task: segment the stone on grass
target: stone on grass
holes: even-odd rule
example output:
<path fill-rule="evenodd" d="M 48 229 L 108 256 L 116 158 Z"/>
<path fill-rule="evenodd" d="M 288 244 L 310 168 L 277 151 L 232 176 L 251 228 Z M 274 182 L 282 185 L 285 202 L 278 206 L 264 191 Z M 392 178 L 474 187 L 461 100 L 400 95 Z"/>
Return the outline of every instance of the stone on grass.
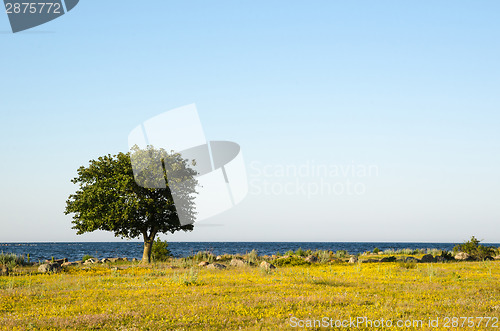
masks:
<path fill-rule="evenodd" d="M 262 261 L 260 265 L 260 267 L 265 269 L 268 270 L 272 269 L 276 269 L 276 267 L 270 263 L 266 261 Z"/>
<path fill-rule="evenodd" d="M 246 264 L 243 260 L 237 259 L 232 259 L 230 262 L 230 266 L 240 267 L 244 267 Z"/>
<path fill-rule="evenodd" d="M 38 267 L 38 272 L 43 273 L 48 273 L 55 272 L 53 273 L 60 271 L 61 266 L 57 263 L 45 263 L 47 264 L 43 264 Z"/>
<path fill-rule="evenodd" d="M 357 263 L 358 261 L 358 260 L 357 256 L 353 256 L 349 259 L 348 263 Z"/>
<path fill-rule="evenodd" d="M 427 254 L 423 256 L 422 257 L 420 260 L 421 263 L 432 263 L 436 261 L 436 260 L 433 255 L 429 254 Z"/>
<path fill-rule="evenodd" d="M 203 267 L 210 265 L 209 264 L 209 262 L 205 261 L 203 261 L 199 263 L 198 266 Z"/>

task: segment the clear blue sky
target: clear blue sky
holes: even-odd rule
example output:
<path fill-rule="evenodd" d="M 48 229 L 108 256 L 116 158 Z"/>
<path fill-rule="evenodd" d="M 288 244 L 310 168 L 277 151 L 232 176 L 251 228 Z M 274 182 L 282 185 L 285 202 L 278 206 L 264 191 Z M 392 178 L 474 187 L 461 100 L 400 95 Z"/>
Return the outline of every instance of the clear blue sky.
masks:
<path fill-rule="evenodd" d="M 0 13 L 0 85 L 1 143 L 0 241 L 115 241 L 112 235 L 104 232 L 75 236 L 70 217 L 63 214 L 66 198 L 76 189 L 70 182 L 78 167 L 101 155 L 127 150 L 127 135 L 136 125 L 164 111 L 195 102 L 208 139 L 238 141 L 243 151 L 252 188 L 246 200 L 236 208 L 202 223 L 192 233 L 167 236 L 174 241 L 424 241 L 460 242 L 473 235 L 490 242 L 500 242 L 500 92 L 500 3 L 494 1 L 152 1 L 86 0 L 59 19 L 25 32 L 12 35 L 6 14 Z M 303 176 L 279 169 L 322 166 L 333 168 L 376 165 L 377 172 L 367 176 L 337 175 Z M 347 179 L 361 186 L 363 194 L 304 193 L 303 185 L 346 185 Z M 279 193 L 286 186 L 294 192 Z M 265 192 L 265 184 L 276 192 Z"/>

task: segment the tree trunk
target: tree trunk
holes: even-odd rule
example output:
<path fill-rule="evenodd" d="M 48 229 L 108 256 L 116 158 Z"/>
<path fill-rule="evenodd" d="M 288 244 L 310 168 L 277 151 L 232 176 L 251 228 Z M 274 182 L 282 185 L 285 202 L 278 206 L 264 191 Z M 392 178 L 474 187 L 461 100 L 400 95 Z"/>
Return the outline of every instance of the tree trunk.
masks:
<path fill-rule="evenodd" d="M 144 241 L 144 248 L 143 252 L 142 263 L 151 263 L 151 258 L 152 248 L 154 241 L 154 239 L 156 234 L 153 230 L 149 236 L 148 237 L 147 233 L 143 233 Z"/>

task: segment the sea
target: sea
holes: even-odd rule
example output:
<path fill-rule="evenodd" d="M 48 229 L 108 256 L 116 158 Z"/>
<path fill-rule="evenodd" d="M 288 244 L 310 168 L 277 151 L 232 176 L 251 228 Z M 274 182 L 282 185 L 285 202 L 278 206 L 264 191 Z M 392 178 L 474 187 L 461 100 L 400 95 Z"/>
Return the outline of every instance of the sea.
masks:
<path fill-rule="evenodd" d="M 366 251 L 371 251 L 375 248 L 382 250 L 391 249 L 395 250 L 408 248 L 413 249 L 435 249 L 451 251 L 457 243 L 427 243 L 405 242 L 168 242 L 168 248 L 175 257 L 186 257 L 200 251 L 211 251 L 214 255 L 229 254 L 244 254 L 253 250 L 257 251 L 259 255 L 271 255 L 279 252 L 283 253 L 300 248 L 304 250 L 328 250 L 333 251 L 344 250 L 352 254 L 362 253 Z M 19 255 L 29 256 L 31 262 L 43 261 L 52 258 L 57 259 L 66 258 L 70 261 L 81 260 L 84 255 L 90 255 L 99 259 L 113 257 L 142 258 L 143 243 L 135 241 L 126 241 L 122 242 L 46 242 L 0 243 L 0 253 L 13 253 Z M 488 246 L 500 247 L 500 243 L 488 244 Z"/>

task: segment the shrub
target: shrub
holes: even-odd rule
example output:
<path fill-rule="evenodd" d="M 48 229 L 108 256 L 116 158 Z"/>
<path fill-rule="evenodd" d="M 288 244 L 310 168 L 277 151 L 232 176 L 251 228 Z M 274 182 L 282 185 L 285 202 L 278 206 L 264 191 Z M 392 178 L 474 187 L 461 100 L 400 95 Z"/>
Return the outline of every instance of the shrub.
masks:
<path fill-rule="evenodd" d="M 156 241 L 154 241 L 152 247 L 151 251 L 151 255 L 152 261 L 156 262 L 160 262 L 165 261 L 172 256 L 172 255 L 169 249 L 168 250 L 168 245 L 167 241 L 163 241 L 158 237 Z"/>
<path fill-rule="evenodd" d="M 481 241 L 474 237 L 476 236 L 472 236 L 470 240 L 458 245 L 453 248 L 453 252 L 464 252 L 468 254 L 472 258 L 478 260 L 483 260 L 494 255 L 495 251 L 493 247 L 484 246 L 479 244 Z"/>
<path fill-rule="evenodd" d="M 2 252 L 1 254 L 0 252 L 0 265 L 5 265 L 12 268 L 16 266 L 21 266 L 27 264 L 25 260 L 25 259 L 24 255 L 17 255 L 13 253 L 6 253 L 6 254 Z"/>
<path fill-rule="evenodd" d="M 89 259 L 94 258 L 94 257 L 88 254 L 87 254 L 83 256 L 82 259 L 83 262 L 87 261 Z"/>
<path fill-rule="evenodd" d="M 349 256 L 349 253 L 345 250 L 338 250 L 337 252 L 336 250 L 335 256 L 338 258 L 345 258 Z"/>
<path fill-rule="evenodd" d="M 373 253 L 376 254 L 378 254 L 380 251 L 380 249 L 376 247 L 373 249 Z"/>
<path fill-rule="evenodd" d="M 330 261 L 331 255 L 331 251 L 321 250 L 317 252 L 318 257 L 318 261 L 321 263 L 325 263 Z"/>
<path fill-rule="evenodd" d="M 258 259 L 258 251 L 254 249 L 249 253 L 247 254 L 247 258 L 249 262 L 253 263 L 257 263 Z"/>
<path fill-rule="evenodd" d="M 273 265 L 278 266 L 294 266 L 309 265 L 310 263 L 301 258 L 293 256 L 289 256 L 289 257 L 277 259 L 273 261 Z"/>
<path fill-rule="evenodd" d="M 295 251 L 295 255 L 300 256 L 306 256 L 306 252 L 301 248 L 300 247 Z"/>
<path fill-rule="evenodd" d="M 208 251 L 200 251 L 196 253 L 192 258 L 195 262 L 199 262 L 206 261 L 210 263 L 212 263 L 214 260 L 214 255 L 212 252 Z"/>

